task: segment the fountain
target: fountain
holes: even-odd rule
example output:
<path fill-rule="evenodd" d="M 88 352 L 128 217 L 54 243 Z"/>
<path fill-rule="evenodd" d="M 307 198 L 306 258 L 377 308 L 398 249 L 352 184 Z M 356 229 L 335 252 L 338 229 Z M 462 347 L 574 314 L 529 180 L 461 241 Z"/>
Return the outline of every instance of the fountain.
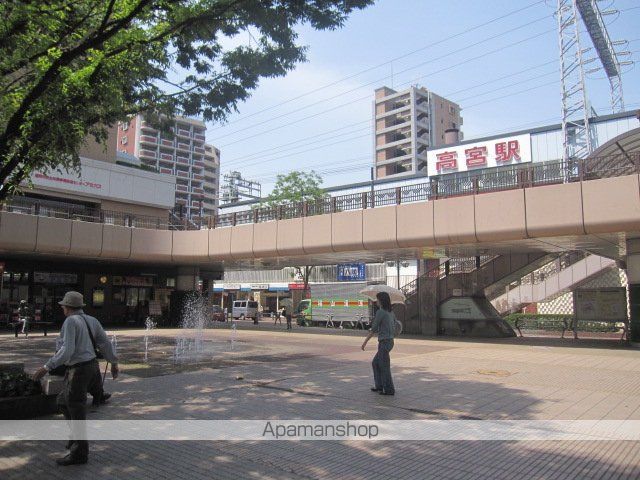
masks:
<path fill-rule="evenodd" d="M 237 335 L 237 327 L 235 322 L 233 322 L 232 324 L 231 341 L 230 339 L 231 346 L 231 350 L 234 350 L 235 346 L 235 343 Z"/>
<path fill-rule="evenodd" d="M 157 323 L 153 320 L 151 316 L 148 316 L 145 322 L 145 332 L 144 341 L 145 347 L 144 360 L 145 364 L 148 360 L 149 340 L 150 332 L 157 327 Z M 115 335 L 114 338 L 115 341 Z M 114 348 L 115 351 L 115 345 Z"/>
<path fill-rule="evenodd" d="M 181 333 L 176 338 L 176 343 L 174 355 L 174 363 L 180 363 L 191 360 L 197 363 L 202 355 L 204 350 L 204 329 L 209 322 L 208 316 L 209 308 L 206 297 L 194 292 L 185 298 L 182 310 L 182 317 L 180 321 Z"/>

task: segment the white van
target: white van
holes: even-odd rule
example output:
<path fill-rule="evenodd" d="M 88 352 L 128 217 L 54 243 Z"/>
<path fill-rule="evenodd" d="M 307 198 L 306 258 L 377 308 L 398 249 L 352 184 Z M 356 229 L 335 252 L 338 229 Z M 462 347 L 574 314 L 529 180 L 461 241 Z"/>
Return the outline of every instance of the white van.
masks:
<path fill-rule="evenodd" d="M 251 318 L 255 320 L 257 316 L 258 308 L 258 302 L 254 301 L 241 300 L 233 301 L 232 314 L 233 319 L 240 319 Z"/>

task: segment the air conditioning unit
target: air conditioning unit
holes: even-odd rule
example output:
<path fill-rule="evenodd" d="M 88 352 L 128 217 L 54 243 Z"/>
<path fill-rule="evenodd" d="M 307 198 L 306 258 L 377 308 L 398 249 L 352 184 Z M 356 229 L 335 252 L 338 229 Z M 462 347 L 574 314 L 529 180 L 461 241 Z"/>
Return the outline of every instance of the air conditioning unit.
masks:
<path fill-rule="evenodd" d="M 127 136 L 123 136 L 121 139 L 121 143 L 122 145 L 126 145 L 128 143 L 128 139 Z"/>
<path fill-rule="evenodd" d="M 121 126 L 122 131 L 127 131 L 129 127 L 129 123 L 122 123 Z"/>

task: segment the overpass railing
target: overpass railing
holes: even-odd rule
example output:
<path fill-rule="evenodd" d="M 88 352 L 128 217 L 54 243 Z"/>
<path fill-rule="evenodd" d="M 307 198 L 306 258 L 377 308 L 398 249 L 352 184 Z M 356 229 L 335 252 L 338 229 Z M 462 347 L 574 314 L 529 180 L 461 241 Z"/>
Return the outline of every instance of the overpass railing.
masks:
<path fill-rule="evenodd" d="M 454 173 L 431 178 L 425 182 L 331 197 L 327 196 L 317 200 L 283 204 L 275 206 L 259 206 L 255 208 L 211 217 L 200 218 L 196 221 L 183 221 L 168 213 L 163 218 L 122 212 L 110 211 L 57 202 L 53 205 L 32 198 L 13 197 L 0 206 L 1 210 L 60 218 L 64 218 L 141 228 L 180 230 L 206 229 L 295 218 L 409 203 L 476 194 L 582 181 L 621 176 L 640 173 L 640 152 L 626 154 L 619 154 L 582 159 L 521 164 L 493 169 Z"/>

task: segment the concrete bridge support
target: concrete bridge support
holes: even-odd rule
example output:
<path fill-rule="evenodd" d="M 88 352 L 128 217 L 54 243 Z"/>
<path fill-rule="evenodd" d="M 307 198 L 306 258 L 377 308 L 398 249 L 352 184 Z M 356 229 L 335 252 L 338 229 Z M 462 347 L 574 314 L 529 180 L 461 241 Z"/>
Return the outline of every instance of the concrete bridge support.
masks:
<path fill-rule="evenodd" d="M 630 311 L 630 327 L 629 338 L 631 341 L 640 342 L 640 239 L 629 239 L 626 243 L 627 250 L 626 265 L 626 270 L 628 281 L 628 296 Z"/>

